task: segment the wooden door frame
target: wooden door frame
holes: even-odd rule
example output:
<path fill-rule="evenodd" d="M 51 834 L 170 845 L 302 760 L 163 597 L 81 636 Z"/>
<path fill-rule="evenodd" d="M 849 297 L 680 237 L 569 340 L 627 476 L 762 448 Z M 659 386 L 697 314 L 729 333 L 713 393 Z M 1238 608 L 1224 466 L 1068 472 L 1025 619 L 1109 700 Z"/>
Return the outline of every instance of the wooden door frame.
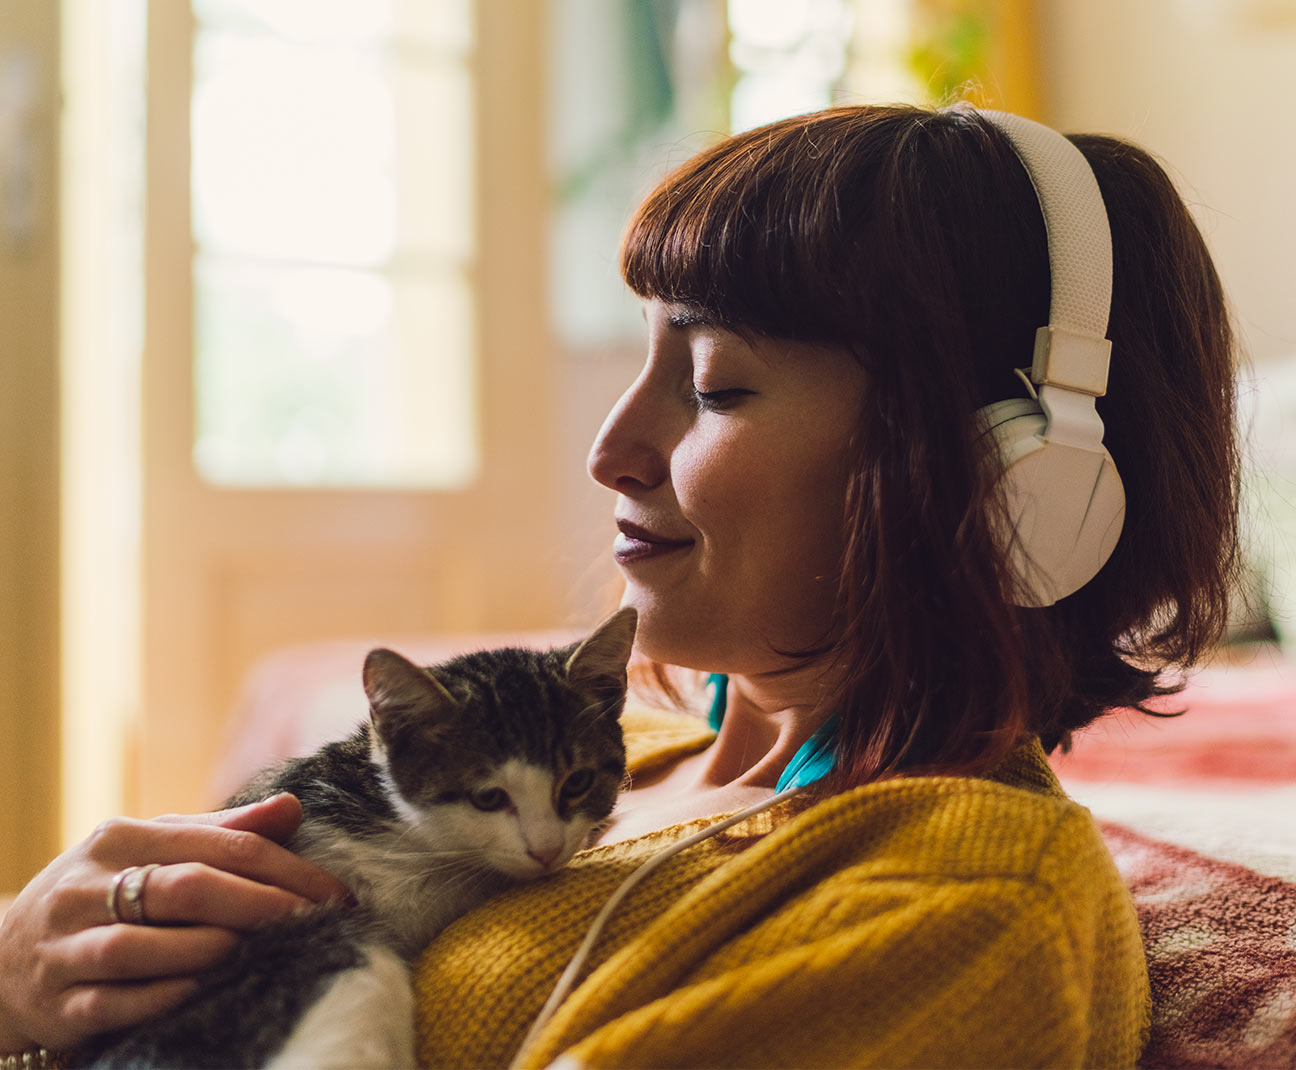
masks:
<path fill-rule="evenodd" d="M 0 391 L 0 627 L 0 776 L 5 800 L 0 809 L 0 893 L 18 890 L 57 850 L 60 817 L 59 560 L 59 203 L 58 148 L 59 10 L 47 0 L 13 0 L 0 7 L 0 55 L 6 63 L 30 64 L 32 103 L 24 127 L 30 152 L 31 228 L 25 236 L 0 229 L 0 364 L 4 372 L 4 389 Z"/>

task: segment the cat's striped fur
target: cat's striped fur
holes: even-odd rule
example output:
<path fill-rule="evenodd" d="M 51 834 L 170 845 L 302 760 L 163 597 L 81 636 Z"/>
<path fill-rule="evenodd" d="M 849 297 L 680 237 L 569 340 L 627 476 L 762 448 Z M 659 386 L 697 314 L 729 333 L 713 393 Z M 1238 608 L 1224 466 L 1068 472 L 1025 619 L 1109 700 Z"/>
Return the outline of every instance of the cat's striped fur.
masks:
<path fill-rule="evenodd" d="M 384 1066 L 413 1064 L 412 1027 L 407 961 L 449 922 L 512 880 L 540 877 L 562 866 L 611 812 L 626 769 L 620 722 L 635 613 L 623 608 L 577 645 L 548 652 L 510 648 L 469 654 L 424 670 L 385 649 L 371 652 L 363 672 L 372 715 L 351 737 L 267 771 L 231 800 L 231 806 L 287 790 L 300 798 L 306 818 L 289 847 L 339 876 L 360 904 L 352 909 L 321 908 L 252 933 L 233 959 L 211 973 L 201 994 L 174 1013 L 107 1041 L 88 1060 L 95 1066 Z"/>

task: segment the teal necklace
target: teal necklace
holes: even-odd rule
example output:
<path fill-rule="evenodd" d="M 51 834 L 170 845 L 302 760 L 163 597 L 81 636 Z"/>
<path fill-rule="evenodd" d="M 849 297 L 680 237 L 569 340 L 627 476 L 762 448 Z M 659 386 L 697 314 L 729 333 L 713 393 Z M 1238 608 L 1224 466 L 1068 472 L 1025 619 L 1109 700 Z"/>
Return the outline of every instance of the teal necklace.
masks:
<path fill-rule="evenodd" d="M 796 752 L 779 778 L 776 787 L 776 793 L 794 787 L 804 787 L 822 778 L 834 769 L 836 756 L 836 733 L 840 719 L 835 715 L 825 722 Z M 713 730 L 719 731 L 727 707 L 728 675 L 715 673 L 709 676 L 707 685 L 715 687 L 707 722 Z"/>

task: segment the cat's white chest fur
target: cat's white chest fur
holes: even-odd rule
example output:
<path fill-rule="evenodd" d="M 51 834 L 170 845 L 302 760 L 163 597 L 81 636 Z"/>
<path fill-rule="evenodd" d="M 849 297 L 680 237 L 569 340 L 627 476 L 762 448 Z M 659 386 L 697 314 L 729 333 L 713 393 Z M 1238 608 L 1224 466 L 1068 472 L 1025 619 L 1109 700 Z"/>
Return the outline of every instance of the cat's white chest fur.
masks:
<path fill-rule="evenodd" d="M 340 973 L 330 984 L 327 991 L 300 1020 L 279 1052 L 267 1065 L 278 1070 L 306 1070 L 414 1067 L 413 998 L 408 969 L 403 960 L 389 949 L 377 944 L 365 945 L 363 965 Z"/>
<path fill-rule="evenodd" d="M 279 1052 L 267 1065 L 279 1070 L 322 1070 L 326 1067 L 383 1067 L 416 1065 L 413 1049 L 413 993 L 410 983 L 410 969 L 397 954 L 380 944 L 368 944 L 364 948 L 364 964 L 336 975 L 325 993 L 296 1025 Z"/>
<path fill-rule="evenodd" d="M 445 857 L 408 826 L 396 824 L 361 839 L 318 826 L 302 830 L 293 849 L 333 873 L 354 892 L 361 905 L 389 937 L 398 951 L 407 957 L 417 954 L 447 923 L 483 901 L 500 883 L 500 878 L 468 867 L 452 855 Z"/>

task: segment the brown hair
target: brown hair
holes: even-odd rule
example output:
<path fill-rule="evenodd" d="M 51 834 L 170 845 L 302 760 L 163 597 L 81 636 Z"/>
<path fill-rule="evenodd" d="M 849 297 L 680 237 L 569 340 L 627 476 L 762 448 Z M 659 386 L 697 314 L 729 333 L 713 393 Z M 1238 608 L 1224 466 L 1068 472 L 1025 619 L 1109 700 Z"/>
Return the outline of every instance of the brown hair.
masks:
<path fill-rule="evenodd" d="M 724 140 L 669 174 L 633 215 L 622 248 L 622 274 L 637 295 L 696 305 L 729 329 L 849 348 L 870 380 L 851 451 L 852 469 L 845 505 L 847 540 L 830 652 L 844 672 L 831 707 L 842 716 L 836 789 L 903 771 L 978 772 L 1000 760 L 1026 733 L 1039 732 L 1048 748 L 1113 706 L 1135 706 L 1174 689 L 1158 676 L 1167 665 L 1192 663 L 1221 635 L 1237 553 L 1238 452 L 1234 434 L 1234 349 L 1221 287 L 1199 232 L 1163 170 L 1146 152 L 1112 137 L 1072 136 L 1095 172 L 1111 221 L 1114 262 L 1109 391 L 1097 404 L 1128 496 L 1124 531 L 1109 562 L 1092 582 L 1048 609 L 1017 609 L 1003 595 L 1009 568 L 991 533 L 999 460 L 979 443 L 972 414 L 984 404 L 1023 394 L 1013 368 L 1029 364 L 1035 329 L 1048 320 L 1049 268 L 1042 216 L 1027 174 L 1003 135 L 973 108 L 957 106 L 936 111 L 904 107 L 844 107 L 786 120 Z"/>

